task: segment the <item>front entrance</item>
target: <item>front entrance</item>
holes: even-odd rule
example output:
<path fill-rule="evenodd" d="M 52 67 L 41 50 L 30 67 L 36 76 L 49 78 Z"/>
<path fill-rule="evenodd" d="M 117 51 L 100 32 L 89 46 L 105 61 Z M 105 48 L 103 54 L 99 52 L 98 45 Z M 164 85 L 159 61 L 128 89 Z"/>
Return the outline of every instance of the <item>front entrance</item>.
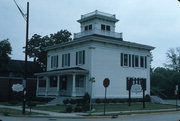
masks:
<path fill-rule="evenodd" d="M 67 75 L 62 75 L 64 76 L 60 76 L 60 84 L 59 82 L 60 86 L 59 84 L 60 90 L 60 95 L 62 96 L 66 96 L 67 94 L 67 81 L 68 83 L 67 79 Z"/>

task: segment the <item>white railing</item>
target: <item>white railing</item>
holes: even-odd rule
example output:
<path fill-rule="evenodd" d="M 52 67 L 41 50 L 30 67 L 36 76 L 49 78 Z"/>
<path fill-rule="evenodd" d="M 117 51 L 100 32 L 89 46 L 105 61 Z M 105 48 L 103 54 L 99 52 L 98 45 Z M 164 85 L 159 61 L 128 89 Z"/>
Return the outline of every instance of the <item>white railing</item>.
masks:
<path fill-rule="evenodd" d="M 120 33 L 108 31 L 101 30 L 97 29 L 92 29 L 94 30 L 90 30 L 78 33 L 74 33 L 74 39 L 89 35 L 93 35 L 94 34 L 106 36 L 116 38 L 122 38 L 122 33 Z"/>
<path fill-rule="evenodd" d="M 102 12 L 101 12 L 97 10 L 95 11 L 90 13 L 84 14 L 86 15 L 81 15 L 81 19 L 91 16 L 96 15 L 101 15 L 113 18 L 115 18 L 115 15 Z"/>

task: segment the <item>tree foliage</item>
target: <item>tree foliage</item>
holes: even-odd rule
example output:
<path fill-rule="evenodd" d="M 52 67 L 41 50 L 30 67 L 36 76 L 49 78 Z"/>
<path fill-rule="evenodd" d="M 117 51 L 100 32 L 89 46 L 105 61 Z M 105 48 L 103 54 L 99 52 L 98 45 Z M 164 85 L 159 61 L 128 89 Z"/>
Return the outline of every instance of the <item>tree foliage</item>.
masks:
<path fill-rule="evenodd" d="M 36 34 L 34 34 L 28 43 L 28 46 L 27 53 L 29 57 L 35 59 L 33 60 L 41 65 L 41 67 L 46 68 L 47 59 L 46 55 L 47 57 L 47 52 L 45 51 L 44 50 L 45 47 L 63 43 L 68 42 L 72 40 L 71 35 L 71 33 L 69 31 L 65 30 L 61 30 L 56 33 L 48 35 L 50 36 L 45 35 L 47 36 L 43 36 Z"/>
<path fill-rule="evenodd" d="M 11 45 L 8 40 L 9 39 L 5 39 L 1 41 L 0 42 L 0 67 L 4 66 L 8 63 L 10 59 L 9 55 L 11 55 L 12 49 Z"/>
<path fill-rule="evenodd" d="M 176 96 L 174 94 L 175 86 L 178 85 L 180 86 L 180 72 L 175 71 L 170 69 L 161 67 L 157 67 L 157 68 L 152 70 L 151 75 L 151 92 L 152 90 L 153 94 L 158 95 L 164 97 L 168 97 L 168 98 Z"/>
<path fill-rule="evenodd" d="M 167 53 L 166 52 L 167 58 L 169 62 L 168 64 L 165 64 L 166 67 L 175 71 L 178 71 L 179 73 L 180 69 L 180 47 L 179 47 L 175 49 L 173 48 L 169 49 Z"/>

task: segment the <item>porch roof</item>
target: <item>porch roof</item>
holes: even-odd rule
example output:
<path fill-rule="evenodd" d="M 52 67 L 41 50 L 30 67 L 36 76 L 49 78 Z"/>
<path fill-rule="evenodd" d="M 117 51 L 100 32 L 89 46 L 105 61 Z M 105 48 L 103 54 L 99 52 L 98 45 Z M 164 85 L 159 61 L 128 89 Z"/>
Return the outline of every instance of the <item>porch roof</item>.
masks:
<path fill-rule="evenodd" d="M 36 76 L 46 76 L 44 75 L 48 76 L 46 75 L 52 75 L 65 74 L 69 74 L 76 73 L 85 74 L 89 73 L 89 71 L 85 69 L 78 67 L 72 67 L 74 68 L 70 68 L 58 69 L 49 71 L 38 73 L 33 74 Z"/>

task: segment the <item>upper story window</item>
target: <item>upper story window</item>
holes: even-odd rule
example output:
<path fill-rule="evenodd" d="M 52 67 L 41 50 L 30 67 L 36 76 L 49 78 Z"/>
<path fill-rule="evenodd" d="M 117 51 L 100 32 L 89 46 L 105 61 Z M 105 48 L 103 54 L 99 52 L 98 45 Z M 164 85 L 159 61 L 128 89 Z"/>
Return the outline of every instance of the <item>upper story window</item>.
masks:
<path fill-rule="evenodd" d="M 76 65 L 80 65 L 85 64 L 85 50 L 80 51 L 76 52 Z"/>
<path fill-rule="evenodd" d="M 62 67 L 70 66 L 70 53 L 66 54 L 63 54 L 62 57 Z"/>
<path fill-rule="evenodd" d="M 54 55 L 56 56 L 51 56 L 51 68 L 57 68 L 58 66 L 58 55 Z"/>
<path fill-rule="evenodd" d="M 84 27 L 84 29 L 85 31 L 90 30 L 92 30 L 92 25 L 88 25 Z"/>
<path fill-rule="evenodd" d="M 110 31 L 111 29 L 109 25 L 107 25 L 101 24 L 101 30 L 105 30 Z"/>
<path fill-rule="evenodd" d="M 139 56 L 137 55 L 135 55 L 135 67 L 139 67 Z"/>
<path fill-rule="evenodd" d="M 145 56 L 134 55 L 121 53 L 120 58 L 121 62 L 121 66 L 128 67 L 134 67 L 147 68 L 147 57 Z"/>

